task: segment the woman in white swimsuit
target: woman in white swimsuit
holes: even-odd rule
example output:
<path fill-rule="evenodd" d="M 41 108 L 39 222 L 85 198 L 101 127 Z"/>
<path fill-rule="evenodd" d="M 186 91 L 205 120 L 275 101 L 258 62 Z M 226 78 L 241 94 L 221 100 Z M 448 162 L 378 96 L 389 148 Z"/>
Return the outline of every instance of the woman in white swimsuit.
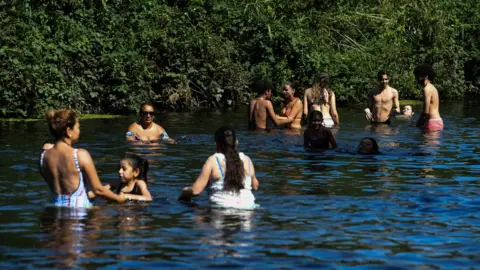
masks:
<path fill-rule="evenodd" d="M 314 110 L 322 112 L 324 122 L 324 126 L 329 128 L 335 125 L 339 124 L 339 119 L 338 114 L 336 108 L 336 100 L 334 92 L 328 87 L 329 83 L 328 73 L 318 73 L 316 76 L 315 81 L 313 86 L 305 91 L 304 98 L 304 114 L 308 116 L 309 111 Z"/>
<path fill-rule="evenodd" d="M 209 198 L 209 202 L 213 207 L 246 209 L 248 210 L 256 208 L 255 198 L 251 190 L 257 190 L 259 186 L 259 182 L 255 175 L 255 170 L 251 159 L 247 156 L 237 151 L 237 143 L 235 131 L 228 127 L 221 127 L 215 133 L 216 148 L 216 153 L 210 156 L 205 163 L 199 176 L 193 185 L 183 189 L 178 200 L 185 201 L 190 201 L 193 196 L 198 196 L 207 186 Z"/>

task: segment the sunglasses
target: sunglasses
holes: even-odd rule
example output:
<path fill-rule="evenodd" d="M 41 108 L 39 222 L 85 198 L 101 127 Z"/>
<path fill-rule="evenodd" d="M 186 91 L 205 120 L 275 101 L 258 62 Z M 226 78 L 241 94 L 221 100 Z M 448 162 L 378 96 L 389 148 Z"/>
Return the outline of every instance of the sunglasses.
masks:
<path fill-rule="evenodd" d="M 140 113 L 144 116 L 150 115 L 153 116 L 155 115 L 155 112 L 151 111 L 143 111 Z"/>

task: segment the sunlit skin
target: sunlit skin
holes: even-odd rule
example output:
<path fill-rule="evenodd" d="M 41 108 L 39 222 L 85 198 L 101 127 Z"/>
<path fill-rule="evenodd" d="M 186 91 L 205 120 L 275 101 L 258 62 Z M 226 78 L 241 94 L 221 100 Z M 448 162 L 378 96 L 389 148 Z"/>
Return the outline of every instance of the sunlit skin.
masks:
<path fill-rule="evenodd" d="M 368 121 L 376 123 L 384 123 L 388 121 L 390 117 L 393 106 L 395 103 L 395 111 L 400 114 L 400 108 L 398 94 L 397 90 L 389 86 L 389 82 L 390 78 L 387 74 L 384 74 L 379 82 L 379 87 L 377 88 L 369 94 L 368 103 L 368 108 L 365 109 L 365 116 Z"/>
<path fill-rule="evenodd" d="M 336 107 L 336 102 L 335 93 L 331 91 L 331 97 L 329 96 L 329 92 L 324 88 L 321 89 L 321 95 L 324 95 L 326 100 L 330 100 L 330 103 L 322 104 L 312 104 L 312 97 L 311 98 L 313 89 L 309 88 L 309 89 L 305 90 L 304 99 L 304 105 L 303 107 L 304 115 L 307 116 L 309 112 L 309 109 L 314 110 L 320 111 L 324 118 L 332 118 L 335 124 L 339 124 L 339 118 Z M 309 108 L 308 104 L 311 104 L 311 108 Z"/>
<path fill-rule="evenodd" d="M 47 183 L 52 191 L 57 194 L 70 194 L 76 191 L 79 185 L 80 180 L 77 169 L 73 160 L 73 149 L 72 145 L 78 143 L 80 136 L 80 124 L 78 120 L 72 128 L 68 127 L 65 132 L 64 136 L 57 140 L 53 146 L 48 145 L 49 149 L 45 152 L 43 160 L 43 165 L 41 169 L 41 173 Z M 99 178 L 92 159 L 88 151 L 84 149 L 78 149 L 78 162 L 86 184 L 90 187 L 89 198 L 91 198 L 90 194 L 109 200 L 113 200 L 119 202 L 123 202 L 126 198 L 122 195 L 116 195 L 102 185 Z"/>
<path fill-rule="evenodd" d="M 292 128 L 301 128 L 301 121 L 303 110 L 303 105 L 301 100 L 294 95 L 295 91 L 291 85 L 285 84 L 283 90 L 284 96 L 286 103 L 282 109 L 281 108 L 280 116 L 285 118 L 280 118 L 282 119 L 289 117 L 294 119 L 292 123 L 287 127 Z"/>
<path fill-rule="evenodd" d="M 130 136 L 125 139 L 130 141 L 134 141 L 136 136 L 136 138 L 143 142 L 148 142 L 157 141 L 161 138 L 161 134 L 166 130 L 163 127 L 155 123 L 154 122 L 155 116 L 155 112 L 154 108 L 150 105 L 145 105 L 141 107 L 140 114 L 140 121 L 133 123 L 129 126 L 127 131 L 135 134 L 135 136 Z M 173 143 L 176 142 L 172 139 L 166 139 L 170 142 Z"/>
<path fill-rule="evenodd" d="M 266 129 L 267 127 L 267 119 L 270 117 L 276 126 L 291 123 L 294 119 L 288 116 L 287 119 L 279 119 L 275 113 L 271 100 L 272 92 L 270 89 L 267 89 L 264 94 L 258 97 L 251 101 L 250 105 L 249 116 L 249 126 L 253 129 Z"/>
<path fill-rule="evenodd" d="M 441 118 L 439 111 L 439 98 L 437 89 L 431 83 L 427 75 L 424 77 L 416 77 L 416 81 L 419 86 L 423 87 L 424 99 L 423 109 L 416 126 L 424 126 L 427 121 L 431 119 L 437 119 Z"/>

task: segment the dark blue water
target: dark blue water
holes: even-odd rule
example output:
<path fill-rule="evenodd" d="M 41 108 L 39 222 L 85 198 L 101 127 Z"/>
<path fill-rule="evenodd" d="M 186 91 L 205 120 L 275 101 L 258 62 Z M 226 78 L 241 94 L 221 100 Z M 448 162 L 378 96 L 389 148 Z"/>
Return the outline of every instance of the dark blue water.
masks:
<path fill-rule="evenodd" d="M 78 147 L 86 148 L 92 155 L 101 179 L 105 183 L 117 181 L 118 161 L 125 152 L 137 153 L 150 160 L 149 185 L 154 201 L 147 204 L 113 205 L 100 202 L 98 209 L 71 211 L 44 207 L 49 198 L 48 188 L 38 173 L 38 155 L 43 141 L 49 137 L 46 122 L 0 122 L 0 158 L 2 173 L 0 177 L 0 268 L 52 268 L 63 267 L 86 268 L 233 268 L 308 269 L 329 268 L 399 269 L 476 268 L 480 263 L 480 147 L 480 124 L 478 103 L 457 103 L 440 107 L 446 129 L 441 132 L 424 134 L 409 121 L 397 121 L 389 126 L 371 126 L 364 121 L 361 108 L 339 108 L 341 127 L 335 129 L 339 150 L 307 154 L 303 149 L 303 136 L 280 129 L 267 134 L 246 132 L 245 108 L 159 114 L 156 119 L 179 144 L 132 145 L 122 142 L 125 130 L 135 117 L 103 120 L 81 120 L 81 137 Z M 206 194 L 197 198 L 198 207 L 190 207 L 176 202 L 181 189 L 195 181 L 206 158 L 215 151 L 213 133 L 220 125 L 232 124 L 238 131 L 239 148 L 253 159 L 261 189 L 254 194 L 262 208 L 253 211 L 208 209 Z M 364 136 L 372 136 L 378 140 L 383 155 L 368 157 L 353 154 L 359 142 Z"/>

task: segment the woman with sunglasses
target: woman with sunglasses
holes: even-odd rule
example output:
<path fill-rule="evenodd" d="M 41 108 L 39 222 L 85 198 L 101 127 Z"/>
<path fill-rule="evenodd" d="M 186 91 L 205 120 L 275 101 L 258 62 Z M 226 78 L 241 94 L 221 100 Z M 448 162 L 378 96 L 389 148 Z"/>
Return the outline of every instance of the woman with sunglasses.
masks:
<path fill-rule="evenodd" d="M 153 105 L 149 103 L 143 103 L 140 108 L 140 121 L 132 123 L 128 128 L 126 135 L 126 140 L 131 141 L 149 142 L 153 142 L 159 140 L 166 140 L 173 143 L 176 142 L 170 138 L 163 127 L 153 122 L 155 117 L 155 111 Z"/>

